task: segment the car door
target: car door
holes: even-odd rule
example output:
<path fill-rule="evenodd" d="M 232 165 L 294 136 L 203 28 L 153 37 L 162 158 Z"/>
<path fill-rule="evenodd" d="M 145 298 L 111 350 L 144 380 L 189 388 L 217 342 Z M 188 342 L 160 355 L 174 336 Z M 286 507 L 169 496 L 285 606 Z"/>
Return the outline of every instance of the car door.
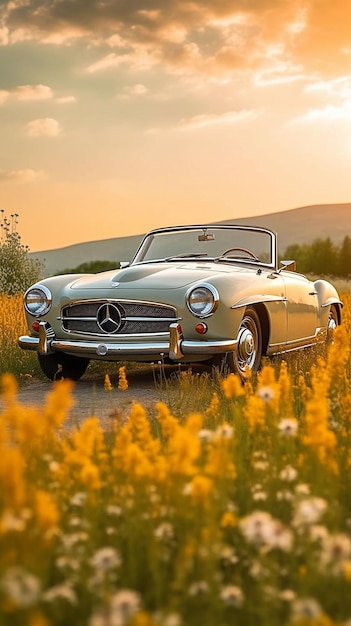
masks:
<path fill-rule="evenodd" d="M 315 338 L 318 322 L 318 303 L 317 294 L 314 288 L 314 284 L 304 276 L 293 272 L 285 271 L 280 273 L 285 285 L 285 289 L 287 312 L 287 348 L 297 347 L 313 343 Z"/>

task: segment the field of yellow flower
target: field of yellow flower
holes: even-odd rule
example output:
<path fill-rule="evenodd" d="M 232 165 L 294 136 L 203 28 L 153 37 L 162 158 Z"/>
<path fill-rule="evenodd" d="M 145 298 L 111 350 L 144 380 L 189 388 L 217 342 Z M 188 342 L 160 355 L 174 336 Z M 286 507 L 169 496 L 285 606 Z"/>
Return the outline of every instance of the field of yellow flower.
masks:
<path fill-rule="evenodd" d="M 27 333 L 27 326 L 24 313 L 22 295 L 11 296 L 4 294 L 0 294 L 0 373 L 13 372 L 19 375 L 39 373 L 39 369 L 35 355 L 29 351 L 24 351 L 19 348 L 17 344 L 18 335 Z"/>
<path fill-rule="evenodd" d="M 54 384 L 44 407 L 22 406 L 17 402 L 15 377 L 8 373 L 2 376 L 3 411 L 0 417 L 0 625 L 25 626 L 351 626 L 351 359 L 350 350 L 351 294 L 343 294 L 344 320 L 327 351 L 306 360 L 303 353 L 293 362 L 267 362 L 256 379 L 242 385 L 234 374 L 213 382 L 210 394 L 200 394 L 197 410 L 179 415 L 165 402 L 159 402 L 147 412 L 138 402 L 133 405 L 127 420 L 113 419 L 109 432 L 103 431 L 96 416 L 89 414 L 79 429 L 67 432 L 65 421 L 72 404 L 72 383 L 65 379 Z M 173 382 L 182 394 L 186 388 L 194 397 L 204 384 L 188 374 Z M 125 370 L 121 367 L 119 393 L 128 386 Z M 113 397 L 111 381 L 106 376 L 105 389 Z"/>

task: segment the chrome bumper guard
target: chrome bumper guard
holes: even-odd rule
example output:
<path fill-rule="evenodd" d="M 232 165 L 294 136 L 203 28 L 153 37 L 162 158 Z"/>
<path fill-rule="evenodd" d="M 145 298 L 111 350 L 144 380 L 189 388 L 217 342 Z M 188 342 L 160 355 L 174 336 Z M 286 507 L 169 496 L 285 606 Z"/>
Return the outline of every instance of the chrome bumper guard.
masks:
<path fill-rule="evenodd" d="M 183 339 L 177 323 L 170 324 L 170 341 L 149 343 L 104 343 L 100 341 L 76 341 L 53 339 L 48 338 L 46 334 L 46 323 L 41 321 L 39 329 L 39 337 L 25 336 L 19 337 L 18 343 L 21 348 L 27 350 L 34 350 L 43 355 L 61 351 L 87 358 L 102 358 L 118 357 L 121 361 L 126 356 L 167 356 L 172 360 L 177 361 L 182 359 L 187 355 L 215 355 L 233 351 L 237 349 L 237 340 L 207 341 L 188 341 Z"/>

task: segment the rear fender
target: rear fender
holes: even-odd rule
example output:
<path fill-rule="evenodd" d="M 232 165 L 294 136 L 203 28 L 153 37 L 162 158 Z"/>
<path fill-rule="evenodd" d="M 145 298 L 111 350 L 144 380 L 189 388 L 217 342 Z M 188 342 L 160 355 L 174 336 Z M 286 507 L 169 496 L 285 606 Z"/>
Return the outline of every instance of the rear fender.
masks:
<path fill-rule="evenodd" d="M 334 305 L 337 311 L 339 322 L 340 325 L 341 321 L 341 311 L 343 304 L 339 297 L 339 295 L 337 291 L 333 285 L 327 281 L 321 279 L 314 282 L 315 291 L 318 299 L 320 319 L 320 327 L 326 327 L 328 323 L 330 307 Z"/>

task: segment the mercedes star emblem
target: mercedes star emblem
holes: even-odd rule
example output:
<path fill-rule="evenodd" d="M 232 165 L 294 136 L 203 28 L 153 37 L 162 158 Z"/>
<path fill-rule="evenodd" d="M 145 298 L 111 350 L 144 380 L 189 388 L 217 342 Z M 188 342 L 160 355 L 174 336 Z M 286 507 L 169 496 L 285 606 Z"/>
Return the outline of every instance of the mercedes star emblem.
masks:
<path fill-rule="evenodd" d="M 99 327 L 104 333 L 108 334 L 112 334 L 117 332 L 120 327 L 121 323 L 121 315 L 119 309 L 113 304 L 107 303 L 100 306 L 97 312 L 97 323 Z"/>

